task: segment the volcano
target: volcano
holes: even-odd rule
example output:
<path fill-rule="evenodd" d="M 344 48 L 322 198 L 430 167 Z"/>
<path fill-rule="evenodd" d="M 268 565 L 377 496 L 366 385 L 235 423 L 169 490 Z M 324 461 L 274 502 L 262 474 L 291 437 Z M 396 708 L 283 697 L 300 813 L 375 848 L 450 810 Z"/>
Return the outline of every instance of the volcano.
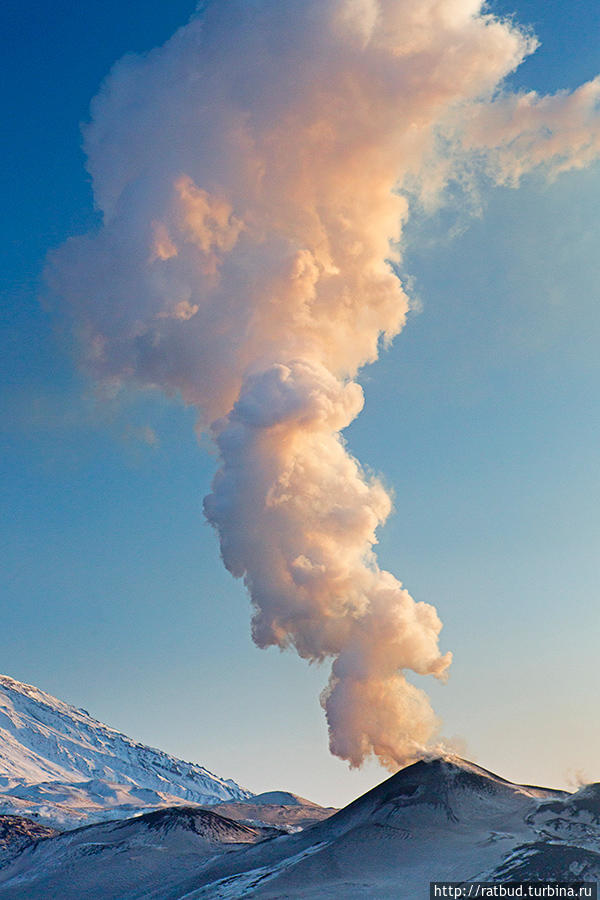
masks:
<path fill-rule="evenodd" d="M 514 783 L 459 757 L 424 759 L 404 768 L 336 813 L 281 789 L 254 796 L 232 781 L 218 778 L 197 764 L 186 763 L 135 742 L 40 690 L 5 677 L 0 679 L 0 766 L 3 810 L 0 806 L 0 900 L 83 900 L 238 900 L 242 898 L 323 900 L 428 899 L 430 881 L 594 881 L 600 878 L 600 784 L 587 785 L 575 793 Z M 78 818 L 87 824 L 74 828 L 72 822 Z"/>

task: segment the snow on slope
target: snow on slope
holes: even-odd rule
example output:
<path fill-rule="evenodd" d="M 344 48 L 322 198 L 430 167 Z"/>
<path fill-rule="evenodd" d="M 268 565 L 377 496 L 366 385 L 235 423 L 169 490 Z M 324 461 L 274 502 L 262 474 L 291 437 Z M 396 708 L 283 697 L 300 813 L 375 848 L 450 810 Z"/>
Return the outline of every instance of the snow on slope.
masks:
<path fill-rule="evenodd" d="M 302 806 L 309 806 L 313 807 L 318 805 L 312 802 L 290 792 L 274 790 L 260 793 L 253 797 L 253 803 L 261 805 Z"/>
<path fill-rule="evenodd" d="M 298 833 L 290 834 L 237 824 L 214 813 L 182 809 L 163 811 L 123 822 L 93 826 L 44 840 L 25 849 L 0 871 L 0 900 L 85 900 L 283 900 L 428 900 L 430 880 L 465 882 L 478 880 L 567 881 L 600 879 L 600 785 L 588 786 L 575 794 L 515 784 L 455 757 L 422 761 L 405 768 L 334 815 Z"/>
<path fill-rule="evenodd" d="M 165 900 L 177 883 L 195 873 L 206 860 L 218 854 L 227 854 L 277 833 L 274 829 L 265 830 L 244 826 L 207 810 L 191 807 L 178 807 L 145 814 L 123 821 L 111 821 L 88 826 L 64 833 L 36 845 L 29 844 L 6 868 L 0 868 L 0 892 L 3 898 L 19 898 L 23 900 L 49 900 L 54 897 L 63 900 L 100 900 L 130 898 Z"/>
<path fill-rule="evenodd" d="M 227 801 L 219 803 L 215 808 L 219 814 L 249 825 L 272 826 L 290 833 L 297 832 L 329 817 L 339 810 L 332 808 L 326 808 L 286 791 L 270 791 L 256 795 L 248 801 Z"/>
<path fill-rule="evenodd" d="M 538 810 L 546 823 L 550 804 L 558 803 L 565 816 L 580 815 L 572 812 L 566 792 L 513 784 L 464 760 L 455 758 L 424 761 L 408 766 L 330 818 L 302 832 L 239 851 L 234 857 L 216 859 L 182 887 L 177 900 L 260 900 L 280 898 L 310 900 L 399 900 L 427 900 L 430 881 L 501 880 L 504 865 L 526 879 L 528 848 L 536 847 L 541 860 L 552 858 L 552 878 L 561 881 L 573 880 L 584 863 L 593 880 L 600 875 L 600 854 L 593 862 L 590 850 L 576 839 L 559 841 L 538 826 Z M 595 825 L 595 840 L 600 843 L 600 827 Z"/>
<path fill-rule="evenodd" d="M 132 815 L 135 811 L 183 803 L 210 805 L 218 802 L 244 800 L 253 796 L 233 781 L 220 778 L 197 764 L 184 762 L 163 752 L 138 743 L 94 719 L 84 710 L 75 708 L 34 687 L 0 674 L 0 813 L 33 817 L 48 824 L 70 827 L 92 821 Z"/>

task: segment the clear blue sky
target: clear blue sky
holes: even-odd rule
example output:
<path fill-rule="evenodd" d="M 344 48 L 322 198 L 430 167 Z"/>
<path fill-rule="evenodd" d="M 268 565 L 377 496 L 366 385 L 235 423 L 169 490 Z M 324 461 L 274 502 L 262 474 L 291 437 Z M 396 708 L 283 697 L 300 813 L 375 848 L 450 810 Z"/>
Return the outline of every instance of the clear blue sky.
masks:
<path fill-rule="evenodd" d="M 192 3 L 96 3 L 22 5 L 9 0 L 3 11 L 5 77 L 2 101 L 8 138 L 1 148 L 4 197 L 1 330 L 2 556 L 0 671 L 53 692 L 134 737 L 207 766 L 256 790 L 285 787 L 324 803 L 344 803 L 385 775 L 374 765 L 356 774 L 328 755 L 326 730 L 317 697 L 327 673 L 279 651 L 259 652 L 250 640 L 248 601 L 219 561 L 217 542 L 200 509 L 216 465 L 214 456 L 195 442 L 192 414 L 167 399 L 129 396 L 101 404 L 73 367 L 65 333 L 37 300 L 46 251 L 94 225 L 95 215 L 78 130 L 103 76 L 118 57 L 162 43 L 193 11 Z M 483 214 L 450 240 L 451 210 L 411 226 L 407 263 L 423 305 L 383 359 L 365 372 L 366 410 L 347 432 L 350 448 L 394 489 L 397 513 L 381 533 L 380 560 L 401 578 L 415 598 L 435 603 L 445 624 L 441 646 L 456 654 L 450 682 L 430 689 L 446 733 L 466 741 L 465 755 L 509 778 L 559 785 L 578 773 L 600 780 L 597 659 L 600 525 L 599 414 L 600 166 L 547 183 L 532 178 L 517 191 L 498 189 L 487 194 Z M 573 87 L 600 72 L 600 7 L 591 1 L 565 5 L 549 0 L 492 3 L 491 7 L 534 27 L 542 46 L 513 76 L 514 84 L 544 91 Z M 159 440 L 148 444 L 146 428 L 152 428 Z"/>

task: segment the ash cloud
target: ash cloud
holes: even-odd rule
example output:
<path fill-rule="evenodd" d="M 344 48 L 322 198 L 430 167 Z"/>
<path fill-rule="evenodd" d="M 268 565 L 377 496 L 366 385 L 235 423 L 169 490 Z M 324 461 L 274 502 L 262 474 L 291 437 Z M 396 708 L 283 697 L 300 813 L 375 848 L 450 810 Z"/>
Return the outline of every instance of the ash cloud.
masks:
<path fill-rule="evenodd" d="M 366 474 L 346 448 L 341 432 L 360 412 L 364 397 L 355 377 L 403 328 L 410 301 L 394 270 L 401 266 L 402 229 L 411 211 L 402 189 L 410 184 L 428 205 L 464 170 L 478 168 L 498 182 L 516 184 L 523 173 L 540 166 L 550 175 L 587 164 L 599 149 L 598 81 L 549 97 L 505 92 L 502 81 L 535 47 L 535 40 L 512 24 L 492 17 L 477 0 L 223 0 L 209 4 L 161 48 L 117 62 L 94 101 L 84 134 L 87 162 L 102 223 L 95 232 L 71 239 L 50 258 L 46 277 L 78 336 L 81 366 L 98 382 L 159 388 L 197 408 L 199 429 L 212 432 L 221 460 L 204 512 L 219 534 L 224 563 L 233 575 L 244 579 L 254 607 L 253 638 L 260 647 L 292 648 L 306 660 L 332 660 L 331 679 L 321 699 L 328 720 L 332 752 L 357 766 L 372 753 L 392 769 L 420 755 L 437 734 L 438 722 L 425 693 L 406 680 L 406 671 L 445 679 L 451 656 L 438 648 L 441 623 L 433 605 L 415 601 L 394 576 L 380 568 L 374 551 L 377 530 L 390 513 L 391 501 L 379 479 Z"/>

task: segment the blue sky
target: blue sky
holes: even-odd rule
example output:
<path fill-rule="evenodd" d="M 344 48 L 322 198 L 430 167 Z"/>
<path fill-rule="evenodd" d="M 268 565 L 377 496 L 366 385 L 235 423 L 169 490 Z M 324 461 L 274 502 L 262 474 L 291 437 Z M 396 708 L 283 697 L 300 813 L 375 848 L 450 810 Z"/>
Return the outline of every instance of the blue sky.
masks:
<path fill-rule="evenodd" d="M 201 505 L 217 463 L 211 450 L 196 443 L 191 412 L 162 397 L 124 396 L 102 403 L 75 369 L 62 325 L 39 302 L 41 271 L 47 250 L 94 225 L 95 218 L 78 129 L 102 77 L 121 54 L 161 44 L 193 11 L 190 3 L 126 4 L 37 5 L 27 12 L 11 1 L 5 11 L 6 71 L 3 105 L 10 135 L 2 151 L 5 206 L 2 241 L 2 542 L 4 559 L 0 670 L 58 695 L 138 739 L 199 762 L 254 789 L 287 788 L 322 802 L 343 803 L 384 776 L 374 764 L 357 773 L 331 757 L 317 696 L 327 672 L 278 651 L 259 652 L 249 638 L 249 606 L 242 587 L 227 574 L 219 559 L 217 539 L 203 517 Z M 380 533 L 380 557 L 417 598 L 436 604 L 444 624 L 441 647 L 455 652 L 450 682 L 429 689 L 447 735 L 466 741 L 465 755 L 511 779 L 563 784 L 580 772 L 589 779 L 600 779 L 597 672 L 599 511 L 598 418 L 598 222 L 600 166 L 547 183 L 532 177 L 517 191 L 497 188 L 486 193 L 482 215 L 464 222 L 451 209 L 411 224 L 406 262 L 422 304 L 390 351 L 364 373 L 365 410 L 347 432 L 349 447 L 393 488 L 397 513 Z M 600 72 L 599 8 L 593 3 L 572 3 L 568 19 L 554 1 L 492 4 L 492 8 L 533 26 L 542 46 L 513 76 L 513 84 L 546 91 L 575 86 Z M 447 237 L 457 218 L 463 229 Z"/>

